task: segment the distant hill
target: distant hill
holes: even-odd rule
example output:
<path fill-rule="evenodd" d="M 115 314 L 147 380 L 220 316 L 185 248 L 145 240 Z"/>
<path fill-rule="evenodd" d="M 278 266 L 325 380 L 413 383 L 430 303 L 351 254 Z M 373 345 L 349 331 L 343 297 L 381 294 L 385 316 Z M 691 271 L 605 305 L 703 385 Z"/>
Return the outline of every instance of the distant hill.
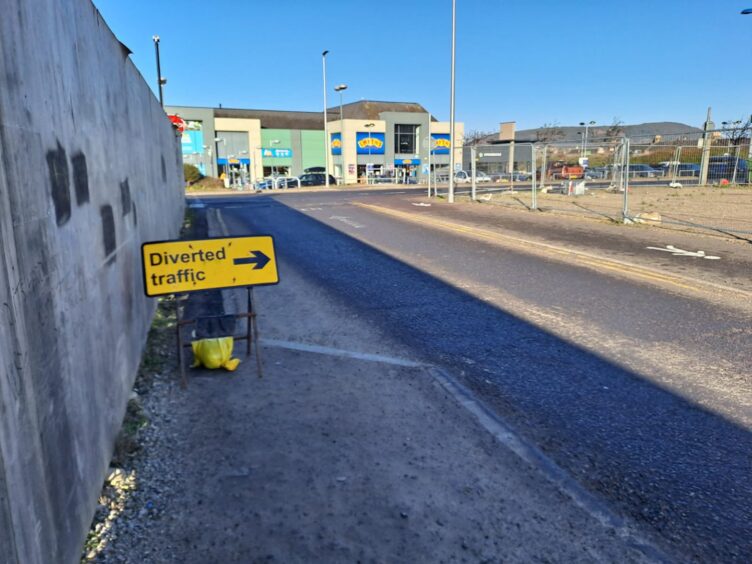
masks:
<path fill-rule="evenodd" d="M 657 121 L 649 123 L 642 123 L 634 125 L 622 125 L 623 133 L 634 142 L 650 142 L 658 135 L 665 137 L 686 136 L 687 140 L 695 140 L 702 132 L 701 128 L 673 121 Z M 582 137 L 579 133 L 584 133 L 585 128 L 578 125 L 559 125 L 548 129 L 554 129 L 561 134 L 556 137 L 557 142 L 564 143 L 582 143 Z M 538 132 L 543 133 L 545 128 L 539 127 L 534 129 L 521 129 L 515 133 L 515 140 L 519 142 L 539 140 Z M 612 125 L 594 125 L 588 129 L 588 140 L 604 139 Z M 478 143 L 487 143 L 499 140 L 498 133 L 493 133 L 479 140 Z"/>
<path fill-rule="evenodd" d="M 678 122 L 652 122 L 633 125 L 622 125 L 623 133 L 633 141 L 650 141 L 658 135 L 665 136 L 674 136 L 686 134 L 690 138 L 695 139 L 698 134 L 702 133 L 702 129 Z M 557 137 L 557 141 L 577 143 L 581 142 L 581 134 L 585 128 L 581 126 L 556 126 L 556 130 L 562 132 L 563 136 Z M 538 139 L 538 132 L 543 132 L 544 128 L 538 128 L 517 131 L 515 137 L 516 141 L 529 141 Z M 605 137 L 611 125 L 596 125 L 590 127 L 588 131 L 588 140 L 594 140 Z M 493 139 L 497 138 L 494 134 L 487 139 Z"/>

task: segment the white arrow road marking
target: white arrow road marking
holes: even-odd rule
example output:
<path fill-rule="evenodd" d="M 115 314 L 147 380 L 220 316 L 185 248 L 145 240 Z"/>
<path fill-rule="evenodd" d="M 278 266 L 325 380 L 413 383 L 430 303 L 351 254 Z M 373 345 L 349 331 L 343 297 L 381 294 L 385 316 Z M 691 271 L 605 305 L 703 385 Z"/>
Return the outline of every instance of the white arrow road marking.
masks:
<path fill-rule="evenodd" d="M 354 228 L 359 229 L 366 226 L 360 224 L 353 220 L 347 217 L 343 216 L 331 216 L 330 219 L 340 221 Z"/>
<path fill-rule="evenodd" d="M 700 250 L 696 251 L 688 251 L 677 248 L 672 245 L 666 245 L 666 248 L 656 247 L 646 247 L 647 249 L 660 251 L 665 252 L 670 252 L 672 255 L 677 256 L 693 257 L 702 258 L 710 260 L 720 260 L 721 257 L 712 255 L 708 255 L 703 251 Z"/>

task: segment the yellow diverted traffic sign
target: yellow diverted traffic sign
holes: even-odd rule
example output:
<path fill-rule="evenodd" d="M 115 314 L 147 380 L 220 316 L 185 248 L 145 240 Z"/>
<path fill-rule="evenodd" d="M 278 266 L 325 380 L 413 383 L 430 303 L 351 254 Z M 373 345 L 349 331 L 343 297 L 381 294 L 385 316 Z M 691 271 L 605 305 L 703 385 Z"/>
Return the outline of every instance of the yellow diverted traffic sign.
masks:
<path fill-rule="evenodd" d="M 142 244 L 142 256 L 145 292 L 147 296 L 155 296 L 231 287 L 276 284 L 279 280 L 272 236 L 253 236 L 180 241 L 151 242 Z"/>

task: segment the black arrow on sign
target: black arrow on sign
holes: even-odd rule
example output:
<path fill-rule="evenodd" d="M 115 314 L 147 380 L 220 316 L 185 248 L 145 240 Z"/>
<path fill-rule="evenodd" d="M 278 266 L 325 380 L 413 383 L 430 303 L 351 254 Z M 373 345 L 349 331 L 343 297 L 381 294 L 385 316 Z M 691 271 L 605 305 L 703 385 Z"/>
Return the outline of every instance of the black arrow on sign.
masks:
<path fill-rule="evenodd" d="M 270 262 L 270 258 L 261 251 L 250 251 L 251 257 L 247 258 L 237 258 L 233 259 L 234 264 L 237 265 L 254 264 L 253 270 L 262 269 Z"/>

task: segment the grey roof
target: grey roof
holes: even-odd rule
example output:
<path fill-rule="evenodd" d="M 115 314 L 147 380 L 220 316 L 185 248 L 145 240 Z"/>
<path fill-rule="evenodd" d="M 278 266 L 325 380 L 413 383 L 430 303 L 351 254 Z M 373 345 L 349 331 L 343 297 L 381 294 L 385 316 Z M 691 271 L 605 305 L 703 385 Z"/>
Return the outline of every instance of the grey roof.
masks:
<path fill-rule="evenodd" d="M 288 111 L 266 110 L 246 109 L 214 108 L 214 118 L 231 118 L 260 119 L 262 128 L 275 129 L 323 130 L 323 112 Z"/>
<path fill-rule="evenodd" d="M 323 112 L 271 110 L 259 109 L 219 108 L 204 108 L 213 111 L 214 118 L 227 118 L 260 119 L 262 129 L 278 129 L 322 130 L 324 122 Z M 387 112 L 428 113 L 422 105 L 412 102 L 399 102 L 363 100 L 343 105 L 343 114 L 346 119 L 366 119 L 379 120 L 381 114 Z M 329 108 L 327 117 L 328 121 L 335 121 L 340 119 L 340 109 L 338 105 Z M 178 110 L 194 109 L 193 107 L 181 106 L 174 106 Z M 431 116 L 432 121 L 436 120 Z"/>
<path fill-rule="evenodd" d="M 639 124 L 620 126 L 625 136 L 635 141 L 650 141 L 658 135 L 675 137 L 682 136 L 694 138 L 702 134 L 702 129 L 678 122 L 651 122 Z M 580 133 L 584 133 L 584 126 L 553 126 L 549 129 L 556 129 L 562 134 L 557 136 L 556 143 L 579 143 L 583 140 Z M 539 139 L 538 133 L 543 132 L 545 128 L 540 128 L 515 131 L 515 142 L 535 142 Z M 604 140 L 611 125 L 596 125 L 589 128 L 588 137 L 592 142 Z M 507 143 L 498 141 L 499 132 L 494 132 L 478 140 L 475 144 L 488 144 Z"/>
<path fill-rule="evenodd" d="M 359 119 L 376 120 L 380 119 L 380 115 L 385 112 L 425 113 L 429 113 L 422 105 L 412 102 L 403 102 L 381 101 L 363 100 L 342 105 L 342 111 L 345 119 Z M 329 121 L 340 119 L 339 112 L 339 106 L 337 105 L 328 110 L 330 113 L 328 117 Z M 432 117 L 433 122 L 436 119 Z"/>

